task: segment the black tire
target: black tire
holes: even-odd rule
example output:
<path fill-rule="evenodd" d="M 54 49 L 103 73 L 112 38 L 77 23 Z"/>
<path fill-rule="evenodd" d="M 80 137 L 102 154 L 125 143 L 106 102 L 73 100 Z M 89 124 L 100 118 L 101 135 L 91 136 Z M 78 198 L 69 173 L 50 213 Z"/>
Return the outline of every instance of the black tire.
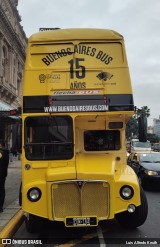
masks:
<path fill-rule="evenodd" d="M 26 228 L 29 233 L 33 233 L 38 232 L 41 230 L 43 223 L 43 218 L 30 214 L 27 214 L 27 215 L 25 219 Z"/>
<path fill-rule="evenodd" d="M 138 178 L 140 186 L 145 190 L 149 189 L 148 188 L 148 184 L 146 180 L 143 179 L 145 178 L 143 178 L 139 175 L 138 174 Z"/>
<path fill-rule="evenodd" d="M 147 217 L 148 213 L 148 205 L 146 196 L 142 188 L 141 189 L 140 193 L 141 199 L 141 205 L 137 207 L 134 213 L 130 213 L 127 211 L 117 214 L 115 217 L 118 222 L 119 223 L 125 227 L 130 228 L 135 228 L 141 226 L 145 221 Z"/>

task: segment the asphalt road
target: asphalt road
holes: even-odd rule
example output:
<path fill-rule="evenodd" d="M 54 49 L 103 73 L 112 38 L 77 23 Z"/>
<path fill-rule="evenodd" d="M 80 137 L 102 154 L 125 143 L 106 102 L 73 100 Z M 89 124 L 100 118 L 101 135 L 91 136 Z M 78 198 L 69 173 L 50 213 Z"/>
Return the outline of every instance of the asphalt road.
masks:
<path fill-rule="evenodd" d="M 46 222 L 41 232 L 35 234 L 31 234 L 27 232 L 25 226 L 24 222 L 21 227 L 17 232 L 14 237 L 20 239 L 42 240 L 43 246 L 66 246 L 80 246 L 108 246 L 130 246 L 134 245 L 139 246 L 154 246 L 152 245 L 160 246 L 160 244 L 158 244 L 156 244 L 158 238 L 159 243 L 160 243 L 160 229 L 159 225 L 160 217 L 160 187 L 158 190 L 154 188 L 149 191 L 145 191 L 148 201 L 149 210 L 148 217 L 145 223 L 140 227 L 136 229 L 132 230 L 126 229 L 121 226 L 114 220 L 107 221 L 101 223 L 98 227 L 90 228 L 65 228 L 63 224 L 55 224 L 52 222 Z M 40 244 L 37 245 L 31 244 L 28 246 L 40 246 Z M 15 244 L 11 246 L 21 246 Z M 148 242 L 152 241 L 152 243 Z"/>

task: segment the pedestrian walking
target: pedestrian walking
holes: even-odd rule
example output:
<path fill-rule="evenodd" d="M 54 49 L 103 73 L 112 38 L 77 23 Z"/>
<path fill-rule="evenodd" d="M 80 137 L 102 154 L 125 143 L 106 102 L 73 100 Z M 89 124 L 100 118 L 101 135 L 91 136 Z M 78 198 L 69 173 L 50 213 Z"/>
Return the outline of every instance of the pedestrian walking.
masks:
<path fill-rule="evenodd" d="M 5 147 L 5 145 L 3 141 L 0 141 L 0 212 L 3 212 L 3 206 L 5 198 L 5 181 L 7 176 L 7 172 L 9 161 L 9 152 Z"/>

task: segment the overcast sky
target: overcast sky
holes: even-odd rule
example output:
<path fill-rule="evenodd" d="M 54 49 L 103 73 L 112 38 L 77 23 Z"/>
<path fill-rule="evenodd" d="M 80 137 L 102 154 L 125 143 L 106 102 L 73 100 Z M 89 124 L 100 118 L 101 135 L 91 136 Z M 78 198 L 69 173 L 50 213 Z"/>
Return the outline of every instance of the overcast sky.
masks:
<path fill-rule="evenodd" d="M 134 102 L 137 107 L 147 106 L 150 108 L 151 114 L 148 124 L 152 124 L 154 118 L 158 118 L 160 114 L 160 0 L 78 0 L 80 1 L 70 0 L 19 0 L 18 9 L 20 15 L 22 18 L 21 26 L 22 25 L 27 37 L 36 32 L 38 32 L 40 27 L 54 27 L 67 28 L 80 27 L 103 28 L 115 30 L 124 36 L 126 48 L 132 83 L 134 96 Z"/>

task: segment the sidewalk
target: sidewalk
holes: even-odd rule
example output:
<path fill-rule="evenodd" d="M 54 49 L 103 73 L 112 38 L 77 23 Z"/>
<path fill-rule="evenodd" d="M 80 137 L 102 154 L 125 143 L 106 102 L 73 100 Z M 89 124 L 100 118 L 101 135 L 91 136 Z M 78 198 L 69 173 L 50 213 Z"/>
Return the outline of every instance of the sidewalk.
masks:
<path fill-rule="evenodd" d="M 21 182 L 21 160 L 18 160 L 18 159 L 16 156 L 13 161 L 14 162 L 10 162 L 8 168 L 8 174 L 6 179 L 5 188 L 6 195 L 5 196 L 4 209 L 8 206 L 14 201 L 19 198 L 19 190 Z"/>
<path fill-rule="evenodd" d="M 4 210 L 1 214 L 0 212 L 0 235 L 3 228 L 6 227 L 6 226 L 14 216 L 20 209 L 19 202 L 19 189 L 21 181 L 21 162 L 17 157 L 13 159 L 13 162 L 10 162 L 8 168 L 8 174 L 6 180 L 5 189 L 6 193 L 4 206 Z"/>
<path fill-rule="evenodd" d="M 21 169 L 21 160 L 18 160 L 18 157 L 14 157 L 12 163 L 10 160 L 8 168 L 17 168 Z"/>
<path fill-rule="evenodd" d="M 19 203 L 18 199 L 16 200 L 6 207 L 2 213 L 0 213 L 0 234 L 3 229 L 13 217 L 20 209 Z"/>

